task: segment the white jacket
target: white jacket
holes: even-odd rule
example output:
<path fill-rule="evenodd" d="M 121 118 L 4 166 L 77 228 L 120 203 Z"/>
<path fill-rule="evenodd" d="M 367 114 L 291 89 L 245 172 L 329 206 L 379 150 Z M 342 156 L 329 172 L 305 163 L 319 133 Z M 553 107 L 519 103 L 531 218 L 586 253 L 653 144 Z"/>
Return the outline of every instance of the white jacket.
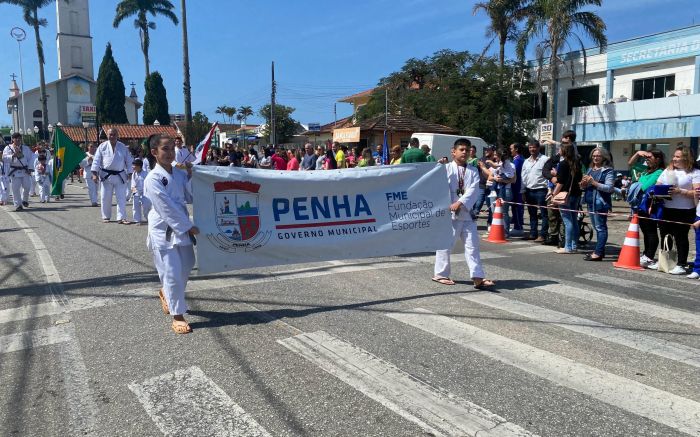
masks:
<path fill-rule="evenodd" d="M 176 168 L 172 168 L 172 174 L 163 169 L 160 165 L 156 164 L 155 168 L 149 172 L 144 181 L 144 196 L 151 201 L 152 207 L 148 216 L 148 227 L 147 246 L 150 250 L 161 249 L 170 249 L 176 246 L 185 246 L 193 244 L 187 232 L 194 226 L 189 217 L 186 203 L 191 202 L 191 196 L 187 188 L 188 177 L 186 172 Z"/>

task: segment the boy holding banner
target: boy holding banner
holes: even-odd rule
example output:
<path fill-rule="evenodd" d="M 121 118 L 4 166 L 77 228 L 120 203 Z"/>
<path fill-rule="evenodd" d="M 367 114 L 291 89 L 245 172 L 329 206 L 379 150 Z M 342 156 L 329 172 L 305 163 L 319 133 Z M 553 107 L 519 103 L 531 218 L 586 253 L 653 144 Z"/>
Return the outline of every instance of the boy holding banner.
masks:
<path fill-rule="evenodd" d="M 479 248 L 479 238 L 476 224 L 473 219 L 471 212 L 479 196 L 479 185 L 480 177 L 475 167 L 467 166 L 467 156 L 471 143 L 467 138 L 460 138 L 453 144 L 452 155 L 453 161 L 447 164 L 446 167 L 451 198 L 452 225 L 455 238 L 461 239 L 464 245 L 465 256 L 475 288 L 480 289 L 494 286 L 495 282 L 486 279 L 481 263 Z M 451 268 L 450 263 L 451 248 L 437 251 L 434 272 L 432 280 L 443 285 L 455 285 L 454 281 L 449 278 Z"/>
<path fill-rule="evenodd" d="M 189 274 L 195 263 L 195 257 L 193 248 L 194 236 L 200 232 L 190 220 L 186 204 L 192 198 L 186 187 L 191 176 L 191 168 L 184 170 L 174 168 L 175 150 L 170 138 L 154 134 L 149 141 L 149 147 L 157 163 L 150 173 L 145 178 L 143 190 L 144 196 L 150 200 L 152 207 L 148 216 L 148 226 L 147 247 L 152 251 L 154 261 L 162 286 L 159 294 L 163 311 L 173 316 L 172 329 L 176 334 L 186 334 L 192 331 L 184 316 L 188 309 L 185 299 L 185 290 Z"/>

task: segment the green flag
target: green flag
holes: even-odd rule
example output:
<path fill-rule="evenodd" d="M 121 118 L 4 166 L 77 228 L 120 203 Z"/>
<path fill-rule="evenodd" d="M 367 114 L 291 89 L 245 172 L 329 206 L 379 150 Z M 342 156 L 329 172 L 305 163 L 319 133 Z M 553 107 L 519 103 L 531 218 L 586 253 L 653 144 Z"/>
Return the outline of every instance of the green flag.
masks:
<path fill-rule="evenodd" d="M 53 168 L 53 174 L 51 195 L 56 196 L 62 194 L 63 182 L 85 157 L 87 155 L 77 145 L 73 143 L 67 135 L 59 127 L 55 127 L 53 134 L 53 140 L 52 144 L 54 149 Z"/>

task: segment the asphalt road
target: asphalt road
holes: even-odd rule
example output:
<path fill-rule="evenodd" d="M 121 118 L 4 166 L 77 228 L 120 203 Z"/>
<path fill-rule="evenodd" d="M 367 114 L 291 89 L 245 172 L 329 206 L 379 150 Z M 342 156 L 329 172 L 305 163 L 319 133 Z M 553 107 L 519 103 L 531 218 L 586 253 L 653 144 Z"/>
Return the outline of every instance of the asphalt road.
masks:
<path fill-rule="evenodd" d="M 610 262 L 586 263 L 578 256 L 556 255 L 548 248 L 519 241 L 503 245 L 481 244 L 487 274 L 499 282 L 494 292 L 473 290 L 460 254 L 454 255 L 453 276 L 460 282 L 452 288 L 431 282 L 433 256 L 429 254 L 255 269 L 192 279 L 188 295 L 193 335 L 175 336 L 157 298 L 157 277 L 145 245 L 146 227 L 100 223 L 98 209 L 89 207 L 84 187 L 69 184 L 66 199 L 15 213 L 6 207 L 0 211 L 0 436 L 156 436 L 160 435 L 303 436 L 537 435 L 548 436 L 700 436 L 700 282 L 658 273 L 614 270 Z M 612 224 L 611 243 L 621 243 L 627 222 L 621 217 Z"/>

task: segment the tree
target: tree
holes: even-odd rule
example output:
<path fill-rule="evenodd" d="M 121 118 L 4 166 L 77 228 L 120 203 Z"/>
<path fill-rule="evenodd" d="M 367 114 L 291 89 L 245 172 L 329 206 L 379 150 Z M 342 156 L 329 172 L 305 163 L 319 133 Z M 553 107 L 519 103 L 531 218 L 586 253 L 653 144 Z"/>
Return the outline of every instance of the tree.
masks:
<path fill-rule="evenodd" d="M 527 23 L 524 31 L 518 42 L 518 57 L 524 59 L 526 48 L 530 41 L 537 38 L 542 39 L 535 45 L 535 52 L 537 64 L 536 83 L 540 92 L 545 79 L 549 80 L 549 91 L 547 95 L 547 119 L 551 124 L 554 119 L 554 101 L 561 66 L 567 66 L 563 54 L 572 50 L 572 42 L 576 42 L 582 52 L 583 70 L 584 77 L 586 72 L 587 62 L 586 50 L 582 38 L 575 31 L 579 30 L 603 50 L 607 47 L 606 26 L 601 17 L 594 13 L 580 10 L 589 6 L 601 6 L 602 0 L 534 0 L 525 9 Z M 573 82 L 575 61 L 572 57 L 568 66 Z"/>
<path fill-rule="evenodd" d="M 193 143 L 195 143 L 201 140 L 208 133 L 212 126 L 207 117 L 201 112 L 197 111 L 193 116 L 193 119 L 191 123 L 187 123 L 185 129 L 184 133 L 186 138 L 194 138 Z"/>
<path fill-rule="evenodd" d="M 227 107 L 226 105 L 222 105 L 217 107 L 215 113 L 218 114 L 222 116 L 222 122 L 226 121 L 225 120 L 223 117 L 225 116 Z"/>
<path fill-rule="evenodd" d="M 229 124 L 233 124 L 233 118 L 237 111 L 235 107 L 230 106 L 226 106 L 226 110 L 225 113 L 228 118 Z"/>
<path fill-rule="evenodd" d="M 170 119 L 168 107 L 167 95 L 161 75 L 156 71 L 151 74 L 146 78 L 145 85 L 145 93 L 143 111 L 143 120 L 144 124 L 152 124 L 157 120 L 160 124 L 165 125 L 170 124 Z"/>
<path fill-rule="evenodd" d="M 459 129 L 460 134 L 478 136 L 492 143 L 497 141 L 498 124 L 502 124 L 501 130 L 503 143 L 523 140 L 532 123 L 528 114 L 528 100 L 519 97 L 531 92 L 532 84 L 525 81 L 522 86 L 515 79 L 519 66 L 507 61 L 503 67 L 503 82 L 499 75 L 501 68 L 495 58 L 474 55 L 467 52 L 458 52 L 443 50 L 421 60 L 409 59 L 401 70 L 381 79 L 369 102 L 358 111 L 358 118 L 362 120 L 385 113 L 385 92 L 388 93 L 389 113 L 416 117 Z"/>
<path fill-rule="evenodd" d="M 277 104 L 275 106 L 275 115 L 276 141 L 278 144 L 288 142 L 289 139 L 298 132 L 300 126 L 298 122 L 291 117 L 291 115 L 295 110 L 295 108 Z M 266 127 L 264 131 L 264 136 L 266 141 L 270 142 L 270 135 L 271 109 L 269 104 L 260 108 L 259 115 L 265 119 Z"/>
<path fill-rule="evenodd" d="M 240 106 L 242 107 L 238 108 L 238 113 L 241 117 L 242 118 L 238 121 L 242 120 L 243 125 L 247 124 L 247 118 L 255 114 L 251 106 Z"/>
<path fill-rule="evenodd" d="M 105 54 L 99 68 L 96 86 L 97 90 L 96 101 L 97 114 L 101 123 L 128 123 L 125 107 L 125 88 L 122 75 L 112 53 L 111 44 L 107 43 Z"/>
<path fill-rule="evenodd" d="M 150 76 L 149 55 L 150 38 L 149 31 L 156 29 L 156 23 L 148 21 L 147 13 L 154 17 L 161 15 L 166 17 L 176 25 L 179 23 L 177 16 L 173 12 L 174 6 L 169 0 L 121 0 L 116 7 L 116 14 L 113 23 L 113 27 L 117 28 L 122 21 L 132 16 L 138 17 L 134 21 L 134 27 L 139 29 L 141 48 L 144 56 L 146 77 Z"/>
<path fill-rule="evenodd" d="M 183 57 L 183 88 L 184 102 L 185 120 L 188 124 L 192 122 L 191 92 L 190 79 L 189 53 L 188 46 L 187 20 L 186 9 L 186 0 L 181 0 L 182 47 Z M 195 140 L 191 138 L 185 138 L 188 144 Z"/>
<path fill-rule="evenodd" d="M 45 60 L 43 49 L 43 44 L 40 35 L 40 27 L 45 27 L 48 23 L 46 19 L 38 17 L 38 10 L 53 3 L 53 0 L 0 0 L 0 4 L 5 3 L 21 7 L 23 10 L 23 17 L 26 23 L 34 29 L 39 68 L 40 84 L 40 98 L 42 106 L 42 129 L 47 129 L 48 125 L 48 119 L 47 100 L 44 67 Z"/>

